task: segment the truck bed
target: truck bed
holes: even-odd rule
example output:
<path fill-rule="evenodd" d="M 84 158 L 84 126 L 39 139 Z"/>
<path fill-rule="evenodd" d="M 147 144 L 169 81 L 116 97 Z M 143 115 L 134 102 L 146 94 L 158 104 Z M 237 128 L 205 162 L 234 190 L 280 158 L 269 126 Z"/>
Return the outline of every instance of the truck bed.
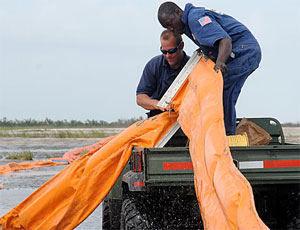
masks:
<path fill-rule="evenodd" d="M 232 147 L 230 148 L 233 160 L 235 164 L 251 184 L 295 184 L 299 183 L 300 177 L 300 159 L 300 145 L 283 144 L 285 145 L 252 146 L 246 147 Z M 193 168 L 188 147 L 165 147 L 163 148 L 143 148 L 142 151 L 139 147 L 136 151 L 141 151 L 143 159 L 142 164 L 145 185 L 149 186 L 153 185 L 157 186 L 160 184 L 165 186 L 168 185 L 189 185 L 193 184 Z"/>

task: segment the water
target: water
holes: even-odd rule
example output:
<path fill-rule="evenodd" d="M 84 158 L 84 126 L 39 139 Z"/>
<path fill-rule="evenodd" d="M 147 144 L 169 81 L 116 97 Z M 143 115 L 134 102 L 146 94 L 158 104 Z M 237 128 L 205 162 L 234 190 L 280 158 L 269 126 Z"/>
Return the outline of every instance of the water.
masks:
<path fill-rule="evenodd" d="M 64 139 L 56 138 L 0 138 L 0 165 L 3 165 L 13 161 L 5 158 L 11 153 L 15 153 L 27 151 L 31 151 L 34 156 L 34 160 L 46 160 L 52 157 L 61 157 L 66 152 L 76 148 L 96 143 L 101 140 L 98 138 L 68 138 Z M 24 200 L 33 192 L 43 184 L 50 179 L 67 166 L 68 165 L 59 165 L 57 166 L 45 167 L 28 170 L 23 170 L 17 173 L 13 173 L 4 175 L 0 175 L 0 183 L 5 187 L 0 192 L 0 216 L 2 216 Z M 83 222 L 75 229 L 78 230 L 102 229 L 101 222 L 102 224 L 102 205 L 99 205 L 97 209 Z M 18 162 L 15 159 L 14 162 Z"/>
<path fill-rule="evenodd" d="M 9 137 L 0 137 L 0 161 L 5 159 L 10 153 L 18 153 L 26 151 L 31 151 L 34 156 L 34 160 L 44 160 L 48 159 L 52 157 L 60 157 L 66 152 L 76 148 L 88 145 L 93 144 L 100 141 L 100 138 L 31 138 Z"/>

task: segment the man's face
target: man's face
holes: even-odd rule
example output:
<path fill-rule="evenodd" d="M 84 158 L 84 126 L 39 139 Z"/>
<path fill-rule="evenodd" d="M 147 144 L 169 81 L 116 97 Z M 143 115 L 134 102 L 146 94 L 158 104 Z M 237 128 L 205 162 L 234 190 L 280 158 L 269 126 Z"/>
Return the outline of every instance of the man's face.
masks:
<path fill-rule="evenodd" d="M 181 65 L 181 56 L 180 56 L 182 51 L 183 43 L 181 43 L 176 52 L 171 54 L 168 51 L 165 55 L 164 53 L 163 55 L 167 61 L 171 68 L 176 69 Z M 177 47 L 176 40 L 177 39 L 173 36 L 172 36 L 167 40 L 161 39 L 161 49 L 167 51 L 169 50 Z"/>
<path fill-rule="evenodd" d="M 181 14 L 177 13 L 173 13 L 175 14 L 169 15 L 164 14 L 161 18 L 160 22 L 163 27 L 168 29 L 173 32 L 179 34 L 183 34 L 185 26 L 181 19 Z"/>

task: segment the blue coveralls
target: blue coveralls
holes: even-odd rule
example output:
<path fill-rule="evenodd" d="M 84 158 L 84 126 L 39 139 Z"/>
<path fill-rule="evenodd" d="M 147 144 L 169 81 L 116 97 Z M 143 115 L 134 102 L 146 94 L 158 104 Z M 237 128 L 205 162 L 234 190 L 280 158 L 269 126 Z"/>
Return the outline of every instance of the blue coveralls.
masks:
<path fill-rule="evenodd" d="M 256 39 L 246 27 L 231 16 L 209 9 L 201 7 L 194 7 L 192 4 L 188 3 L 185 7 L 182 20 L 185 25 L 185 29 L 184 33 L 191 39 L 201 48 L 205 55 L 214 60 L 215 62 L 218 56 L 218 40 L 225 38 L 232 38 L 232 52 L 226 63 L 227 67 L 227 71 L 223 76 L 224 87 L 223 90 L 223 97 L 224 119 L 226 131 L 226 135 L 234 135 L 236 130 L 236 113 L 235 106 L 242 87 L 247 78 L 259 65 L 261 58 L 261 49 Z"/>
<path fill-rule="evenodd" d="M 178 69 L 172 69 L 162 54 L 154 57 L 147 63 L 145 67 L 136 91 L 136 95 L 141 94 L 145 94 L 154 99 L 160 100 L 169 87 L 173 82 L 181 70 L 189 59 L 189 57 L 184 52 L 184 58 L 183 62 Z M 152 110 L 146 114 L 150 117 L 155 115 L 161 112 L 161 110 Z"/>

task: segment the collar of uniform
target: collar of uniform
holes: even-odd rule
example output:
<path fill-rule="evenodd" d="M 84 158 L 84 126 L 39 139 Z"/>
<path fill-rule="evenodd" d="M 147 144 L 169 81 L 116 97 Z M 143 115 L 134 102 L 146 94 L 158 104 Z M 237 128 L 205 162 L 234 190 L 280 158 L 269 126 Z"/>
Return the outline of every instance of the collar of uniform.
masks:
<path fill-rule="evenodd" d="M 185 65 L 189 59 L 189 58 L 183 50 L 184 54 L 183 62 L 181 64 L 179 68 L 182 69 Z"/>
<path fill-rule="evenodd" d="M 169 64 L 168 63 L 163 55 L 161 55 L 163 59 L 163 67 L 169 68 Z"/>
<path fill-rule="evenodd" d="M 191 3 L 187 3 L 185 6 L 184 13 L 183 11 L 182 19 L 181 19 L 184 24 L 187 25 L 188 23 L 188 17 L 189 11 L 190 11 L 192 7 L 194 7 Z"/>
<path fill-rule="evenodd" d="M 187 3 L 185 6 L 185 8 L 183 14 L 181 21 L 182 19 L 182 21 L 185 25 L 184 33 L 189 37 L 191 37 L 191 32 L 188 25 L 188 16 L 191 9 L 191 8 L 195 7 L 190 3 Z"/>

